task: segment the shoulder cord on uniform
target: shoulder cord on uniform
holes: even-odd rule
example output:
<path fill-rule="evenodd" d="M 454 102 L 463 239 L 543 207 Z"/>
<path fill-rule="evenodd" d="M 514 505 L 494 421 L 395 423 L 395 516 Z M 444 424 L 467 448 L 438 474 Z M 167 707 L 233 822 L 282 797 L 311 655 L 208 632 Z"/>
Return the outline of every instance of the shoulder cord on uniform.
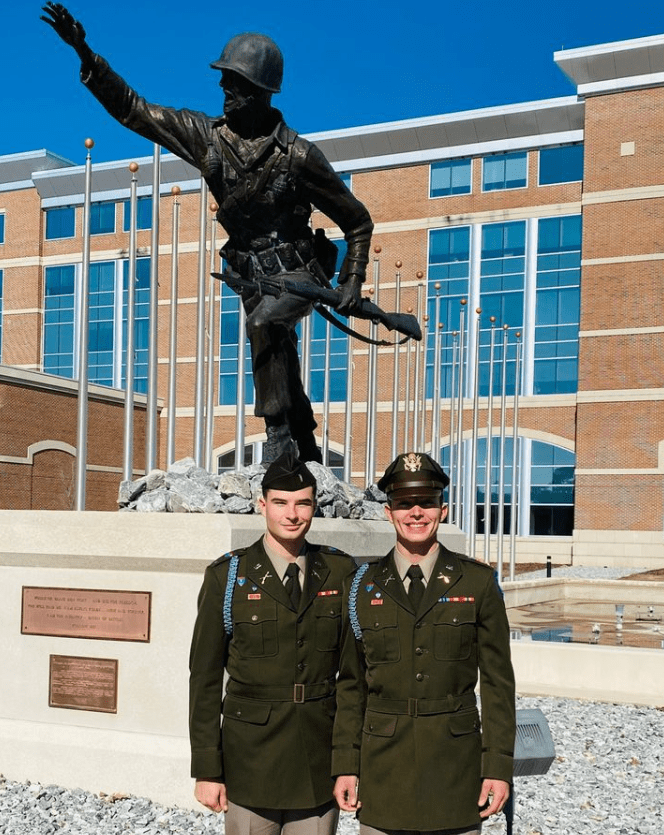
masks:
<path fill-rule="evenodd" d="M 366 572 L 369 566 L 369 562 L 365 562 L 358 568 L 351 585 L 348 602 L 349 618 L 353 632 L 357 640 L 362 640 L 362 632 L 357 613 L 357 596 L 360 584 L 363 576 Z"/>
<path fill-rule="evenodd" d="M 233 630 L 232 611 L 232 603 L 235 584 L 237 577 L 239 562 L 239 556 L 235 555 L 230 558 L 226 588 L 224 596 L 223 609 L 223 620 L 225 632 L 228 636 L 232 635 Z"/>

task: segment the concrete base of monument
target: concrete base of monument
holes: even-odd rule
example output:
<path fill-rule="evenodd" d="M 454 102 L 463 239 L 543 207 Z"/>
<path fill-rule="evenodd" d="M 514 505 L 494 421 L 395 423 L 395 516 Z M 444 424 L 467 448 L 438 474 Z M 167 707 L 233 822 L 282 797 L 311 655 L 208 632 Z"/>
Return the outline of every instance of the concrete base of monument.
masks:
<path fill-rule="evenodd" d="M 189 775 L 188 714 L 188 652 L 204 567 L 225 552 L 254 542 L 264 532 L 264 520 L 257 515 L 116 513 L 0 510 L 0 576 L 4 604 L 0 609 L 0 668 L 3 672 L 0 693 L 0 768 L 7 778 L 83 788 L 90 791 L 144 796 L 165 804 L 197 808 Z M 390 523 L 315 518 L 309 538 L 360 556 L 384 554 L 394 545 L 394 531 Z M 112 618 L 119 622 L 146 591 L 151 596 L 145 617 L 149 640 L 121 634 L 109 640 L 107 630 Z M 465 538 L 455 526 L 443 525 L 440 537 L 451 550 L 465 551 Z"/>

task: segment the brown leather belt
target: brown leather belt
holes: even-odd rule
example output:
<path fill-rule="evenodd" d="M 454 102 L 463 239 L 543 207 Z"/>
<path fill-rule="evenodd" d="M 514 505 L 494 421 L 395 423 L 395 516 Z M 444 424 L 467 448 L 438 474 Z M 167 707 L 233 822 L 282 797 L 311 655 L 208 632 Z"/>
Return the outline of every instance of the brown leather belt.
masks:
<path fill-rule="evenodd" d="M 463 708 L 476 706 L 476 699 L 475 692 L 458 695 L 449 695 L 443 699 L 417 699 L 413 698 L 404 700 L 385 699 L 374 695 L 369 695 L 367 701 L 367 708 L 379 712 L 390 714 L 406 714 L 412 716 L 434 715 L 455 712 Z"/>

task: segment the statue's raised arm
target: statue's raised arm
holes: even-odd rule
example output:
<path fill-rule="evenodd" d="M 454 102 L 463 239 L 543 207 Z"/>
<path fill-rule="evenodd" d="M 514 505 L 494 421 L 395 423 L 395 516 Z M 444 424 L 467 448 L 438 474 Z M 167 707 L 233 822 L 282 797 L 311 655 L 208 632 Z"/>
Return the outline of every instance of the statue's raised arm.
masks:
<path fill-rule="evenodd" d="M 86 33 L 82 24 L 73 17 L 66 7 L 59 3 L 47 2 L 42 11 L 46 13 L 39 18 L 50 25 L 64 42 L 71 46 L 77 53 L 83 63 L 90 63 L 92 59 L 92 52 L 86 41 Z"/>

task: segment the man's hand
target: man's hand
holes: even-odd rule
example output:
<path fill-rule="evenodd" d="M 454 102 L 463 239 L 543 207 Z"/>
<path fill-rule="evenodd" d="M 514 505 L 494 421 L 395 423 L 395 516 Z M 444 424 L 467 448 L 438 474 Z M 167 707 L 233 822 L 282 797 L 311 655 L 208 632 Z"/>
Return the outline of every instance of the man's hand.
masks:
<path fill-rule="evenodd" d="M 73 47 L 82 59 L 87 58 L 90 53 L 86 40 L 86 31 L 80 22 L 74 19 L 70 12 L 60 3 L 48 2 L 41 10 L 46 13 L 39 18 L 51 26 L 64 42 Z"/>
<path fill-rule="evenodd" d="M 334 310 L 339 314 L 345 316 L 351 316 L 356 308 L 360 306 L 362 281 L 361 277 L 355 274 L 350 274 L 345 283 L 339 286 L 338 291 L 341 295 L 341 302 Z"/>
<path fill-rule="evenodd" d="M 205 780 L 197 780 L 194 794 L 197 801 L 214 812 L 228 812 L 228 804 L 225 784 L 221 782 Z"/>
<path fill-rule="evenodd" d="M 510 790 L 510 784 L 504 781 L 495 779 L 483 779 L 481 792 L 478 804 L 481 810 L 488 801 L 490 806 L 480 812 L 480 817 L 484 819 L 501 811 L 509 798 Z"/>
<path fill-rule="evenodd" d="M 337 777 L 334 790 L 334 796 L 340 809 L 347 812 L 356 812 L 362 805 L 358 800 L 358 778 L 354 775 L 341 775 Z"/>

